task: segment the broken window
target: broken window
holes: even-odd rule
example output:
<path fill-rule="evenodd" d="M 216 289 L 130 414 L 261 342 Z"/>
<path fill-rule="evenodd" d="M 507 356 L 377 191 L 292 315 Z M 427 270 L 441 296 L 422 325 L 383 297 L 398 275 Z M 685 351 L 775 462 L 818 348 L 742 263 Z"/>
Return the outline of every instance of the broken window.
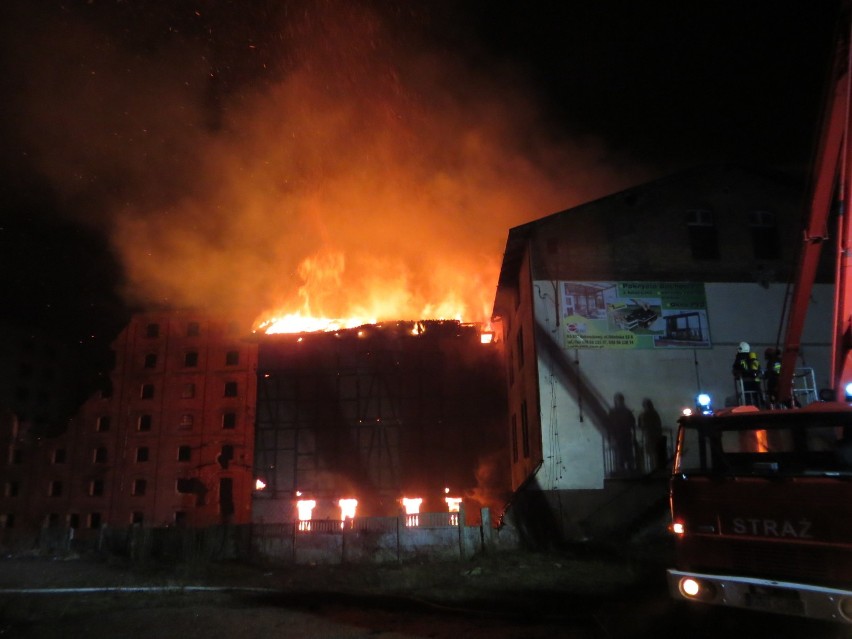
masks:
<path fill-rule="evenodd" d="M 219 510 L 221 515 L 226 516 L 232 515 L 235 511 L 235 508 L 233 494 L 233 480 L 230 478 L 220 478 L 219 483 Z"/>
<path fill-rule="evenodd" d="M 106 432 L 110 430 L 111 421 L 109 416 L 101 416 L 97 418 L 96 428 L 97 432 Z"/>
<path fill-rule="evenodd" d="M 132 492 L 133 496 L 141 496 L 145 495 L 147 487 L 147 479 L 135 479 L 133 483 Z"/>
<path fill-rule="evenodd" d="M 218 463 L 222 469 L 227 469 L 234 456 L 234 449 L 233 445 L 223 445 L 217 458 Z"/>
<path fill-rule="evenodd" d="M 57 480 L 53 480 L 49 482 L 48 492 L 49 496 L 53 497 L 57 497 L 62 495 L 63 489 L 63 485 L 61 481 Z"/>

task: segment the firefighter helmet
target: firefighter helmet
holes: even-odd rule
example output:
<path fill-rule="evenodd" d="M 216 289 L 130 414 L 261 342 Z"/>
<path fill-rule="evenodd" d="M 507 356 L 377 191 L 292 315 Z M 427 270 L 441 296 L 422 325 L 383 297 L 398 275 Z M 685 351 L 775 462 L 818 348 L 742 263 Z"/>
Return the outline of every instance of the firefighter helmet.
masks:
<path fill-rule="evenodd" d="M 743 353 L 749 353 L 750 351 L 750 345 L 746 342 L 741 342 L 738 348 L 738 352 Z"/>

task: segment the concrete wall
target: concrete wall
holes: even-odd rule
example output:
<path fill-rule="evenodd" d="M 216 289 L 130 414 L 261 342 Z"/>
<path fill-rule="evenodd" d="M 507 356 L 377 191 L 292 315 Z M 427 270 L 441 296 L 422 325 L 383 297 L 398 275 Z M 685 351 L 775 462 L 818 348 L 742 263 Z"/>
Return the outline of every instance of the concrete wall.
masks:
<path fill-rule="evenodd" d="M 535 476 L 542 490 L 601 489 L 612 468 L 608 461 L 607 438 L 607 413 L 612 406 L 614 393 L 622 393 L 630 410 L 638 417 L 644 397 L 652 400 L 666 427 L 673 428 L 682 408 L 690 406 L 698 391 L 711 393 L 718 407 L 735 400 L 731 366 L 739 341 L 747 340 L 762 359 L 764 347 L 775 346 L 785 289 L 782 285 L 761 286 L 743 283 L 710 283 L 705 286 L 711 348 L 695 348 L 627 350 L 613 349 L 567 349 L 562 345 L 556 306 L 546 295 L 534 295 L 541 418 L 542 465 Z M 819 284 L 814 291 L 803 341 L 804 364 L 815 369 L 818 387 L 827 386 L 830 362 L 830 328 L 832 305 L 832 286 Z M 553 290 L 553 283 L 536 281 L 533 286 L 537 290 Z"/>

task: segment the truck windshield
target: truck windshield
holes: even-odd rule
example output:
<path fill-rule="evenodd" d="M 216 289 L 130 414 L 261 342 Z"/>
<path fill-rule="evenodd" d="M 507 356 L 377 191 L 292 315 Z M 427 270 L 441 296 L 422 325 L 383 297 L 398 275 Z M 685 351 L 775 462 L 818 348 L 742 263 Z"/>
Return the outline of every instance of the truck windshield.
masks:
<path fill-rule="evenodd" d="M 825 476 L 852 477 L 852 425 L 817 419 L 764 419 L 753 417 L 747 419 L 729 418 L 686 420 L 681 423 L 678 436 L 678 450 L 675 462 L 675 472 L 683 474 L 773 476 L 782 475 L 805 476 L 814 475 Z"/>

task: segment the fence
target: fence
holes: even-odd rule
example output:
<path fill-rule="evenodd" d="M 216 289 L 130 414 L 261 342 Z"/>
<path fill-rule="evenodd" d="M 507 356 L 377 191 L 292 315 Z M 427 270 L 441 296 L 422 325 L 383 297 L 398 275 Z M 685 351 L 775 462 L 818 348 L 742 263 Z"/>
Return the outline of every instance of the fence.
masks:
<path fill-rule="evenodd" d="M 100 552 L 126 557 L 134 561 L 161 560 L 176 562 L 237 560 L 302 564 L 381 563 L 463 559 L 482 552 L 516 549 L 519 543 L 512 530 L 501 531 L 492 527 L 488 509 L 482 509 L 481 525 L 467 526 L 457 513 L 425 513 L 395 517 L 375 517 L 348 519 L 344 521 L 322 520 L 268 524 L 227 525 L 202 528 L 148 528 L 144 527 L 114 528 L 106 526 L 96 530 L 78 531 L 62 527 L 45 528 L 30 534 L 21 531 L 0 537 L 0 549 L 9 552 L 26 550 L 49 554 Z"/>

